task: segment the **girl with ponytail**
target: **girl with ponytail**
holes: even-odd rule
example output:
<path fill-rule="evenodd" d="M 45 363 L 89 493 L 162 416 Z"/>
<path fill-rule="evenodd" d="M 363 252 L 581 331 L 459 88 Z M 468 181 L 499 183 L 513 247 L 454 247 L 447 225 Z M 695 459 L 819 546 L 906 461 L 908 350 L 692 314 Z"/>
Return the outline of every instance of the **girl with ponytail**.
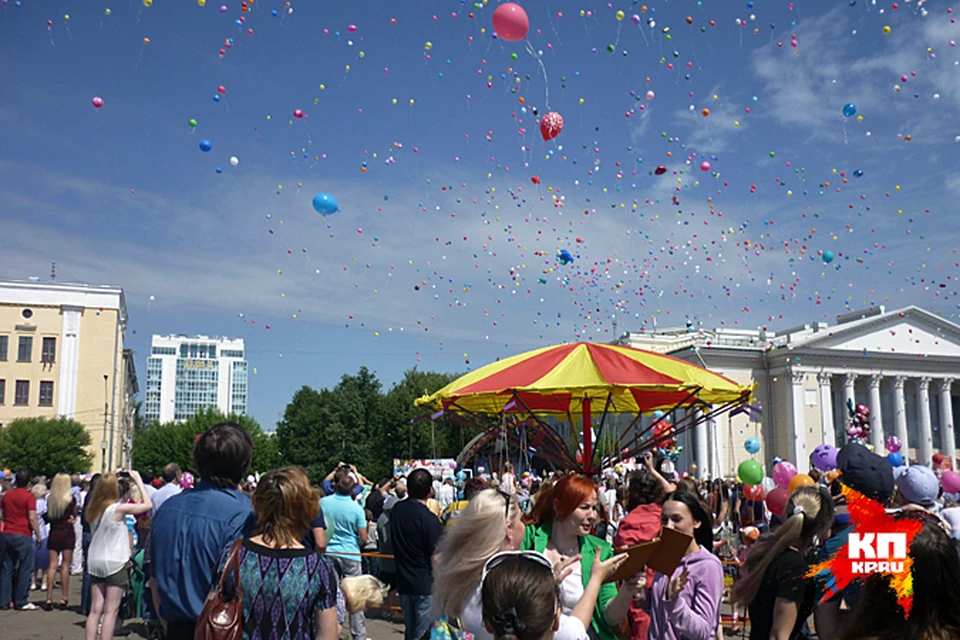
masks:
<path fill-rule="evenodd" d="M 800 487 L 790 496 L 785 509 L 786 521 L 773 533 L 762 536 L 754 545 L 743 569 L 743 575 L 734 586 L 731 597 L 734 606 L 748 606 L 751 623 L 750 640 L 790 640 L 797 637 L 814 607 L 815 599 L 813 581 L 805 578 L 809 565 L 804 555 L 816 537 L 822 538 L 827 535 L 834 516 L 834 505 L 827 488 L 821 487 Z"/>

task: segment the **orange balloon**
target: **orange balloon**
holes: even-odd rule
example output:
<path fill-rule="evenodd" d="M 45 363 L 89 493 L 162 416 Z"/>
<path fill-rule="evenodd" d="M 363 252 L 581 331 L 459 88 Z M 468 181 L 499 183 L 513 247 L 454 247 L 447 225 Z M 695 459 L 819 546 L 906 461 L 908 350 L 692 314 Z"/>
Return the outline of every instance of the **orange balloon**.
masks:
<path fill-rule="evenodd" d="M 701 113 L 703 117 L 708 117 L 710 114 L 710 110 L 706 108 L 704 108 Z"/>
<path fill-rule="evenodd" d="M 816 486 L 814 480 L 807 474 L 798 473 L 791 478 L 788 485 L 788 491 L 792 494 L 797 489 L 803 486 Z"/>
<path fill-rule="evenodd" d="M 830 470 L 826 475 L 826 479 L 831 483 L 839 477 L 840 477 L 841 473 L 838 469 Z"/>

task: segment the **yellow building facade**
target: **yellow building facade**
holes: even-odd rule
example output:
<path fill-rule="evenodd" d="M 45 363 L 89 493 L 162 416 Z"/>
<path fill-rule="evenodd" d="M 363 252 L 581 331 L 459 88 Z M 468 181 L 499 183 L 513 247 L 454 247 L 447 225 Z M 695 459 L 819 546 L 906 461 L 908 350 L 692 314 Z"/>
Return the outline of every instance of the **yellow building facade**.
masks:
<path fill-rule="evenodd" d="M 123 290 L 116 287 L 50 283 L 0 281 L 0 428 L 19 418 L 64 416 L 84 424 L 91 437 L 92 472 L 127 466 L 130 459 L 137 388 L 137 381 L 132 352 L 124 347 L 127 317 Z"/>

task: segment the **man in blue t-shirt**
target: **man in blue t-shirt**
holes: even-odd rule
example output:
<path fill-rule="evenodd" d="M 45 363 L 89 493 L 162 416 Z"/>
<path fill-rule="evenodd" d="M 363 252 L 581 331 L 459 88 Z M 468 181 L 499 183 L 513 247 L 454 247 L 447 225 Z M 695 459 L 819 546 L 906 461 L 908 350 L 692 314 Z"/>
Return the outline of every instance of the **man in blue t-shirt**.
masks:
<path fill-rule="evenodd" d="M 322 498 L 321 506 L 326 522 L 328 535 L 327 552 L 336 566 L 341 579 L 345 577 L 362 575 L 360 550 L 367 543 L 367 522 L 364 510 L 353 498 L 354 489 L 358 482 L 357 477 L 348 469 L 341 468 L 334 476 L 335 494 Z M 351 634 L 354 640 L 366 640 L 365 617 L 363 611 L 350 615 Z"/>

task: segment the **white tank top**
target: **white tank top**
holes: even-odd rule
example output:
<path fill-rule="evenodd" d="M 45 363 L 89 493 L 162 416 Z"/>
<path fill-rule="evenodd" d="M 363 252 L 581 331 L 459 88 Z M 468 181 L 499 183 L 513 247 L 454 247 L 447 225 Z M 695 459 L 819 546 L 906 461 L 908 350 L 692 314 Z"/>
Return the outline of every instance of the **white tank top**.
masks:
<path fill-rule="evenodd" d="M 90 575 L 100 578 L 105 578 L 116 573 L 124 568 L 129 560 L 131 553 L 128 530 L 124 519 L 116 521 L 116 509 L 118 505 L 110 505 L 104 512 L 98 520 L 94 523 L 91 542 L 88 553 L 88 571 Z"/>

